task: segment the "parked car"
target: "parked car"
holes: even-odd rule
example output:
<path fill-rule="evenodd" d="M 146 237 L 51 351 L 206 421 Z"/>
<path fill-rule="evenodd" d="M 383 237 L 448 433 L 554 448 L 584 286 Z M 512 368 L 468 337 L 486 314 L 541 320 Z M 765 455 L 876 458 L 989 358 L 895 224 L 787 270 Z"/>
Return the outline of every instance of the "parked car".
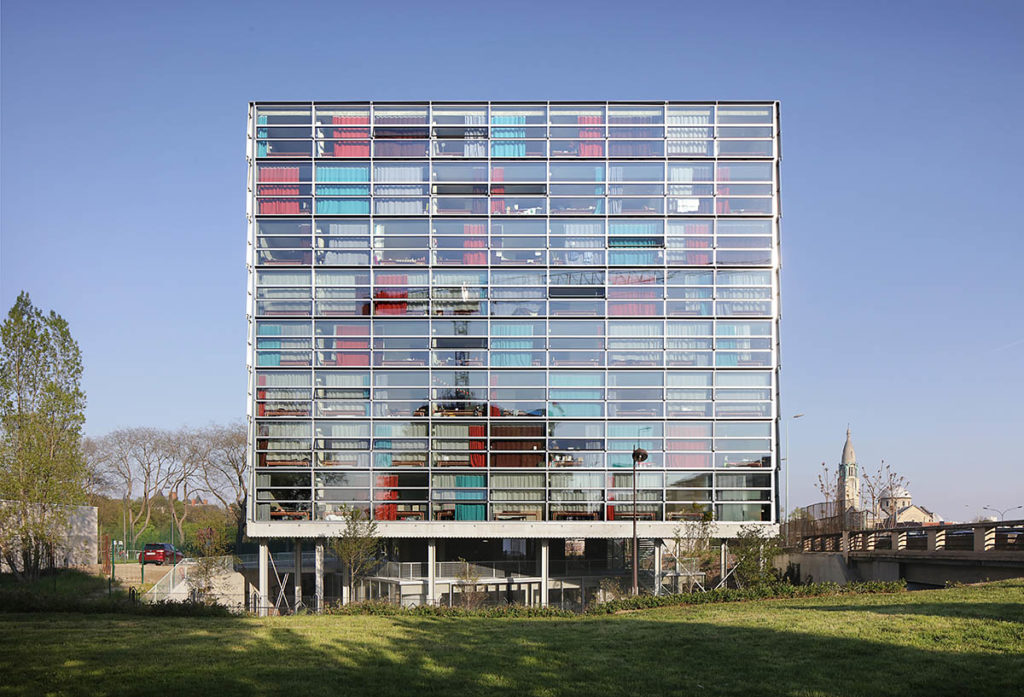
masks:
<path fill-rule="evenodd" d="M 145 545 L 144 549 L 139 555 L 139 560 L 141 564 L 153 563 L 160 565 L 167 563 L 175 563 L 180 562 L 183 558 L 183 553 L 175 549 L 173 545 L 166 543 L 151 543 Z"/>

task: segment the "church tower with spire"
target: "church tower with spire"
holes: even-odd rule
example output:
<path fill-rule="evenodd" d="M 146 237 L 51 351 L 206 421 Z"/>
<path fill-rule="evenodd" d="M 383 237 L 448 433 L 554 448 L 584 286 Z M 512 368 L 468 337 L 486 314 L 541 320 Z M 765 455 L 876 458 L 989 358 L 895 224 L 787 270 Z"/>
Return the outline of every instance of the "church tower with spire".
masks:
<path fill-rule="evenodd" d="M 837 497 L 838 511 L 845 513 L 851 509 L 860 510 L 861 505 L 860 494 L 860 484 L 855 453 L 851 438 L 851 433 L 848 427 L 840 464 L 838 468 L 838 478 Z"/>

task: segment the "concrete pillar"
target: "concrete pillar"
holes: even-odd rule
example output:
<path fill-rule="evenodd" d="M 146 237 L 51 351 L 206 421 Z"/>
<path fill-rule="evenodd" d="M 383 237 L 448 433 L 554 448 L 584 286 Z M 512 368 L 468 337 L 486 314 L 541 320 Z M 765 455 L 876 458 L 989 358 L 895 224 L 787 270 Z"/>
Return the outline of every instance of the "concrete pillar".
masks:
<path fill-rule="evenodd" d="M 346 605 L 353 601 L 352 600 L 349 585 L 349 569 L 347 565 L 342 564 L 341 585 L 341 594 L 342 604 Z"/>
<path fill-rule="evenodd" d="M 324 574 L 325 546 L 323 540 L 317 540 L 315 544 L 315 565 L 314 569 L 315 579 L 315 594 L 316 608 L 318 612 L 323 612 L 324 606 Z"/>
<path fill-rule="evenodd" d="M 302 544 L 299 539 L 295 539 L 293 544 L 294 552 L 294 560 L 293 564 L 294 570 L 294 606 L 297 611 L 302 603 Z"/>
<path fill-rule="evenodd" d="M 995 545 L 996 527 L 993 525 L 979 525 L 974 527 L 974 540 L 973 549 L 977 552 L 994 550 Z"/>
<path fill-rule="evenodd" d="M 724 585 L 727 571 L 727 554 L 728 554 L 726 541 L 722 540 L 720 548 L 720 585 Z"/>
<path fill-rule="evenodd" d="M 433 605 L 436 603 L 436 540 L 432 538 L 427 540 L 427 593 L 426 604 Z"/>
<path fill-rule="evenodd" d="M 907 531 L 893 531 L 891 534 L 891 546 L 892 550 L 905 550 L 907 547 Z"/>
<path fill-rule="evenodd" d="M 939 529 L 931 528 L 926 530 L 927 540 L 927 551 L 933 551 L 945 549 L 945 530 Z"/>
<path fill-rule="evenodd" d="M 269 560 L 268 547 L 266 542 L 259 542 L 259 558 L 258 583 L 259 589 L 258 596 L 257 615 L 260 617 L 267 617 L 269 606 Z"/>
<path fill-rule="evenodd" d="M 657 539 L 653 541 L 654 543 L 654 595 L 660 595 L 662 572 L 662 568 L 663 540 Z"/>
<path fill-rule="evenodd" d="M 549 599 L 549 559 L 550 557 L 549 540 L 545 538 L 540 542 L 540 574 L 541 578 L 540 591 L 540 607 L 547 607 Z"/>

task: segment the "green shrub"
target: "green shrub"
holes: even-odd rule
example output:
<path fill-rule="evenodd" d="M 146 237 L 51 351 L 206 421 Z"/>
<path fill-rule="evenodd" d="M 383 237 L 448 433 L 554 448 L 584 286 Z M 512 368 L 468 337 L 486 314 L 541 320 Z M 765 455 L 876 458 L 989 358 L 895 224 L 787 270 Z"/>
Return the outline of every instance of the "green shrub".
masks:
<path fill-rule="evenodd" d="M 445 618 L 475 617 L 494 618 L 566 617 L 576 616 L 573 612 L 556 608 L 543 608 L 515 605 L 470 609 L 463 607 L 455 607 L 423 605 L 407 607 L 386 603 L 369 601 L 344 605 L 333 605 L 326 608 L 324 613 L 335 615 L 373 615 L 394 616 L 398 615 Z"/>
<path fill-rule="evenodd" d="M 614 612 L 683 605 L 694 605 L 768 599 L 803 598 L 856 594 L 897 593 L 905 590 L 905 582 L 868 581 L 842 585 L 835 583 L 820 583 L 797 586 L 786 582 L 763 584 L 738 589 L 726 588 L 707 591 L 656 596 L 652 595 L 629 596 L 593 605 L 587 610 L 587 614 L 610 614 Z M 514 605 L 474 609 L 455 607 L 422 605 L 409 607 L 373 601 L 344 605 L 332 605 L 325 608 L 325 614 L 338 615 L 371 615 L 394 616 L 399 615 L 446 618 L 476 617 L 495 618 L 566 617 L 579 616 L 576 612 L 549 607 L 543 608 Z"/>
<path fill-rule="evenodd" d="M 905 582 L 868 581 L 842 585 L 835 583 L 819 583 L 796 586 L 787 582 L 765 583 L 743 588 L 721 588 L 708 591 L 654 596 L 650 595 L 623 598 L 594 605 L 588 609 L 588 614 L 607 614 L 623 611 L 661 607 L 745 601 L 750 600 L 819 597 L 852 594 L 895 593 L 906 590 Z"/>

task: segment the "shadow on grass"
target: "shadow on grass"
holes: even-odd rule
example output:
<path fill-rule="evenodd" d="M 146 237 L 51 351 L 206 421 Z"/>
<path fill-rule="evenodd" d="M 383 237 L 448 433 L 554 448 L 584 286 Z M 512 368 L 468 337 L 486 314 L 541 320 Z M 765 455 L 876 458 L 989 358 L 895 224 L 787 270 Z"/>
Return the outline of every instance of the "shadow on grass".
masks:
<path fill-rule="evenodd" d="M 867 639 L 832 636 L 804 628 L 741 627 L 676 619 L 653 620 L 644 616 L 527 620 L 348 617 L 317 617 L 274 620 L 166 619 L 67 615 L 43 617 L 21 615 L 0 617 L 0 695 L 29 694 L 245 695 L 260 694 L 342 695 L 346 697 L 404 695 L 574 695 L 633 694 L 660 695 L 889 695 L 1000 695 L 1017 694 L 1024 681 L 1024 656 L 1020 652 L 944 651 L 941 644 L 926 648 L 886 644 L 882 636 Z M 996 643 L 1013 648 L 1013 640 L 1000 637 Z M 828 631 L 821 622 L 812 630 Z"/>
<path fill-rule="evenodd" d="M 53 571 L 45 571 L 39 579 L 24 581 L 17 579 L 13 574 L 7 573 L 0 574 L 0 591 L 9 590 L 56 595 L 65 595 L 80 596 L 107 590 L 108 580 L 104 577 L 97 576 L 77 569 L 61 569 Z"/>

